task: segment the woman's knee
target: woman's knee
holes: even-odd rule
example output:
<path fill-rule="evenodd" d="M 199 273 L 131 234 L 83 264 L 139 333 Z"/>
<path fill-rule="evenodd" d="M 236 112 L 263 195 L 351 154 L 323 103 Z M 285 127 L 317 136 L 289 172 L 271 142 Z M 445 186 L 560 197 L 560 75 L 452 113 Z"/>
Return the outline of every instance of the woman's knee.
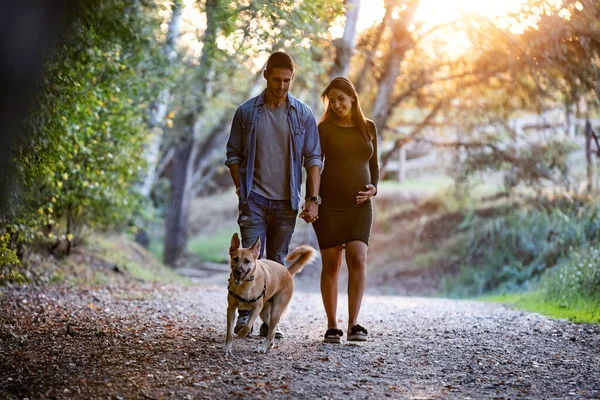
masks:
<path fill-rule="evenodd" d="M 349 269 L 362 269 L 366 268 L 366 262 L 367 260 L 366 253 L 362 254 L 363 253 L 358 253 L 354 254 L 346 254 L 346 261 L 348 265 Z"/>
<path fill-rule="evenodd" d="M 322 276 L 335 277 L 337 277 L 341 268 L 341 263 L 336 260 L 325 260 L 324 258 L 322 265 Z"/>

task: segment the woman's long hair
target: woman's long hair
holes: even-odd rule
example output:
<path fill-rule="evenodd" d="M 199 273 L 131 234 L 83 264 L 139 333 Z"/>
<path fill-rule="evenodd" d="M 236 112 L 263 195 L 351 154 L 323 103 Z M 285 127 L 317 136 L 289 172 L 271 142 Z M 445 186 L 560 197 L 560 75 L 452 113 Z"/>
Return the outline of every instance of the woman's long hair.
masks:
<path fill-rule="evenodd" d="M 333 79 L 323 92 L 321 97 L 326 110 L 319 122 L 330 121 L 335 121 L 338 117 L 331 108 L 328 98 L 329 92 L 333 89 L 338 89 L 354 99 L 351 109 L 351 116 L 352 124 L 357 127 L 365 139 L 369 141 L 373 139 L 374 132 L 372 132 L 362 111 L 357 92 L 354 86 L 348 79 L 342 77 L 338 77 Z"/>

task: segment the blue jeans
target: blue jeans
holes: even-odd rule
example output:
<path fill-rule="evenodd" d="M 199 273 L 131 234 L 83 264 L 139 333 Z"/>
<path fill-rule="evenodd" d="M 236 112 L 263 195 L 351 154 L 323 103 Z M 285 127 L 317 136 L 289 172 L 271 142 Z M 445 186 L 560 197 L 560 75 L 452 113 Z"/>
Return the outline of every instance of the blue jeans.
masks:
<path fill-rule="evenodd" d="M 260 236 L 261 246 L 259 258 L 263 258 L 266 248 L 266 258 L 285 265 L 285 258 L 288 253 L 290 243 L 295 227 L 298 211 L 292 209 L 290 200 L 270 200 L 256 193 L 251 191 L 246 203 L 239 202 L 239 211 L 238 224 L 240 228 L 242 239 L 242 246 L 246 248 L 251 247 Z M 239 317 L 249 317 L 250 310 L 238 310 Z"/>
<path fill-rule="evenodd" d="M 254 192 L 251 192 L 246 203 L 239 202 L 239 211 L 238 224 L 240 228 L 242 239 L 242 246 L 247 248 L 253 245 L 259 236 L 261 240 L 261 248 L 259 258 L 263 258 L 266 249 L 266 258 L 285 265 L 285 257 L 287 256 L 292 235 L 294 231 L 297 217 L 299 211 L 292 209 L 290 200 L 270 200 Z"/>

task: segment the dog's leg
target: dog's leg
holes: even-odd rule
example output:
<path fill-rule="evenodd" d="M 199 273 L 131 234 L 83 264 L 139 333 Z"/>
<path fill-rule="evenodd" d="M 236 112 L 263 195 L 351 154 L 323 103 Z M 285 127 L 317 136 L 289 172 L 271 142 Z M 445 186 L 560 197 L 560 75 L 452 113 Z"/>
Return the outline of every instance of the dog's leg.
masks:
<path fill-rule="evenodd" d="M 260 307 L 255 307 L 252 311 L 248 321 L 247 325 L 238 331 L 238 336 L 242 338 L 246 337 L 250 332 L 259 313 L 262 308 L 262 306 Z"/>
<path fill-rule="evenodd" d="M 270 311 L 270 318 L 268 322 L 269 330 L 266 338 L 262 345 L 258 346 L 255 351 L 259 353 L 265 354 L 270 351 L 272 347 L 275 334 L 275 328 L 279 322 L 287 306 L 291 299 L 291 292 L 289 295 L 283 294 L 278 295 L 278 297 L 273 299 Z"/>
<path fill-rule="evenodd" d="M 226 341 L 224 349 L 226 356 L 233 355 L 232 351 L 233 337 L 234 322 L 235 316 L 235 312 L 237 308 L 236 306 L 229 304 L 227 310 L 227 324 Z"/>
<path fill-rule="evenodd" d="M 262 321 L 268 324 L 270 319 L 270 312 L 272 303 L 269 301 L 270 302 L 266 302 L 262 309 L 260 313 L 260 318 L 261 316 Z"/>

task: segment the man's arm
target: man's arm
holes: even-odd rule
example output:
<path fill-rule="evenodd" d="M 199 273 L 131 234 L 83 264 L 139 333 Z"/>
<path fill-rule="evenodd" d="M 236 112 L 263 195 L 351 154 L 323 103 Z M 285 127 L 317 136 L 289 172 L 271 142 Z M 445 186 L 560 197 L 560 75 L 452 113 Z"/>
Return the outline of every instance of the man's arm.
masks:
<path fill-rule="evenodd" d="M 308 169 L 307 174 L 307 179 L 306 183 L 307 187 L 307 196 L 310 197 L 318 196 L 319 194 L 320 186 L 321 170 L 319 166 L 313 166 Z"/>
<path fill-rule="evenodd" d="M 240 184 L 239 177 L 239 170 L 240 164 L 230 164 L 229 166 L 229 170 L 231 177 L 236 189 L 236 193 L 239 197 Z"/>
<path fill-rule="evenodd" d="M 238 108 L 233 119 L 229 137 L 226 148 L 227 152 L 227 159 L 225 163 L 229 170 L 236 189 L 236 193 L 239 197 L 240 180 L 239 179 L 239 171 L 240 165 L 244 159 L 243 148 L 242 126 L 241 121 L 240 109 Z"/>
<path fill-rule="evenodd" d="M 227 157 L 225 165 L 229 167 L 234 164 L 241 164 L 243 161 L 245 156 L 243 152 L 243 138 L 241 116 L 241 111 L 239 107 L 235 114 L 233 119 L 229 138 L 226 147 Z"/>
<path fill-rule="evenodd" d="M 320 190 L 320 183 L 322 163 L 322 158 L 319 133 L 314 115 L 310 111 L 305 122 L 306 132 L 304 151 L 304 166 L 307 171 L 307 180 L 306 184 L 307 190 L 306 197 L 312 197 L 319 196 Z M 318 205 L 316 201 L 307 200 L 304 205 L 303 210 L 300 216 L 308 223 L 313 222 L 318 219 Z"/>
<path fill-rule="evenodd" d="M 316 201 L 309 199 L 313 197 L 319 196 L 320 180 L 321 175 L 321 171 L 320 167 L 315 165 L 309 168 L 307 172 L 307 195 L 306 193 L 307 199 L 303 207 L 303 211 L 301 212 L 300 216 L 305 222 L 310 223 L 317 221 L 318 217 L 319 206 Z"/>

